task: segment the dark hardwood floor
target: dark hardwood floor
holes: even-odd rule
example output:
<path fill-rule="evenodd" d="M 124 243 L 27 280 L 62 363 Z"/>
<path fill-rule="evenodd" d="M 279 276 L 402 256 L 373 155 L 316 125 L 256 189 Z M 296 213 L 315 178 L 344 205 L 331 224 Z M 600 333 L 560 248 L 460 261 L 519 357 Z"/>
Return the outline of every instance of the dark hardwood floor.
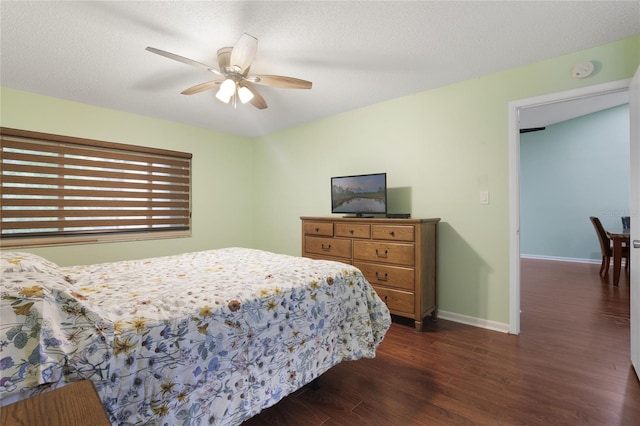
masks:
<path fill-rule="evenodd" d="M 341 363 L 321 376 L 319 389 L 303 388 L 246 422 L 242 426 L 277 425 L 535 425 L 640 425 L 640 384 L 629 361 L 629 282 L 624 273 L 617 288 L 599 278 L 599 265 L 524 259 L 522 263 L 521 308 L 521 334 L 516 336 L 442 320 L 428 323 L 423 333 L 416 333 L 412 324 L 397 318 L 379 348 L 376 358 Z"/>

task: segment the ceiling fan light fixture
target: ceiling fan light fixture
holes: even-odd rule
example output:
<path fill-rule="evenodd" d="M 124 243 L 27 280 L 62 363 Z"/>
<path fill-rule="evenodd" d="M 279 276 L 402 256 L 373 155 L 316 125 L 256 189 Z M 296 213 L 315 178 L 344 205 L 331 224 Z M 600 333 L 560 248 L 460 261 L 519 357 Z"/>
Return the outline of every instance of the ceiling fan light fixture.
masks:
<path fill-rule="evenodd" d="M 312 85 L 310 81 L 302 80 L 297 78 L 278 75 L 249 75 L 256 54 L 258 41 L 256 37 L 244 33 L 233 47 L 223 47 L 217 50 L 217 58 L 219 69 L 211 66 L 176 54 L 147 46 L 146 50 L 179 62 L 212 72 L 222 78 L 198 84 L 179 92 L 184 95 L 190 95 L 217 88 L 216 98 L 226 104 L 232 104 L 235 109 L 239 100 L 243 104 L 250 102 L 255 108 L 262 110 L 267 108 L 267 103 L 259 92 L 252 84 L 257 84 L 279 88 L 300 89 L 311 89 Z"/>
<path fill-rule="evenodd" d="M 238 95 L 242 104 L 244 104 L 252 100 L 254 96 L 252 92 L 246 87 L 243 86 L 238 89 Z"/>
<path fill-rule="evenodd" d="M 220 86 L 220 88 L 216 94 L 216 98 L 225 103 L 229 103 L 230 99 L 234 95 L 236 88 L 236 83 L 230 79 L 226 79 Z"/>

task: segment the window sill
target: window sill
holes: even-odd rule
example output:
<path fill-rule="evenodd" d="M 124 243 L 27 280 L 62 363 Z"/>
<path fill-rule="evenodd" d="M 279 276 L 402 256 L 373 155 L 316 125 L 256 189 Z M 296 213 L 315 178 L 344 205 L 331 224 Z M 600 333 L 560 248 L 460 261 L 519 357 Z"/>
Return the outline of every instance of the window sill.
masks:
<path fill-rule="evenodd" d="M 181 238 L 191 237 L 191 231 L 173 231 L 169 232 L 156 232 L 132 234 L 106 235 L 66 237 L 17 238 L 0 240 L 0 249 L 55 246 L 104 243 L 153 240 Z"/>

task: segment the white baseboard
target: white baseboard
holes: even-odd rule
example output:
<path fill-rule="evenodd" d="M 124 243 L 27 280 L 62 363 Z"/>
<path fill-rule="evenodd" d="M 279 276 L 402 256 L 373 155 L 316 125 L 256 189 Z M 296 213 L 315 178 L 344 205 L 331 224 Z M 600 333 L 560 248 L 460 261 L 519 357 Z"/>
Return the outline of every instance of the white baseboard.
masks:
<path fill-rule="evenodd" d="M 438 318 L 469 325 L 505 333 L 508 333 L 510 329 L 509 324 L 473 317 L 445 311 L 439 310 L 438 313 Z"/>
<path fill-rule="evenodd" d="M 509 324 L 483 319 L 446 311 L 438 310 L 438 318 L 473 326 L 500 332 L 508 333 L 510 329 Z M 535 255 L 521 254 L 520 257 L 526 259 L 533 259 L 557 261 L 596 264 L 600 264 L 601 260 L 549 256 Z"/>
<path fill-rule="evenodd" d="M 521 254 L 519 258 L 527 259 L 550 260 L 554 261 L 573 262 L 580 263 L 601 264 L 601 259 L 596 260 L 592 259 L 574 258 L 563 257 L 551 256 L 537 255 Z"/>

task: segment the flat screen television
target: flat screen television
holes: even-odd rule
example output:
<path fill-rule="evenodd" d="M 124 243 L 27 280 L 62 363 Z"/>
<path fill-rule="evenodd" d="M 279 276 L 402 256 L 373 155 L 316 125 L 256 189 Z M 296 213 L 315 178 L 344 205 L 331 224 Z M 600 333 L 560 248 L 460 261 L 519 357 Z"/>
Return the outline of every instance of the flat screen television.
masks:
<path fill-rule="evenodd" d="M 333 177 L 331 179 L 331 192 L 332 214 L 342 213 L 348 216 L 359 217 L 363 217 L 375 214 L 387 214 L 387 178 L 386 173 L 376 173 L 374 174 L 369 174 Z"/>

